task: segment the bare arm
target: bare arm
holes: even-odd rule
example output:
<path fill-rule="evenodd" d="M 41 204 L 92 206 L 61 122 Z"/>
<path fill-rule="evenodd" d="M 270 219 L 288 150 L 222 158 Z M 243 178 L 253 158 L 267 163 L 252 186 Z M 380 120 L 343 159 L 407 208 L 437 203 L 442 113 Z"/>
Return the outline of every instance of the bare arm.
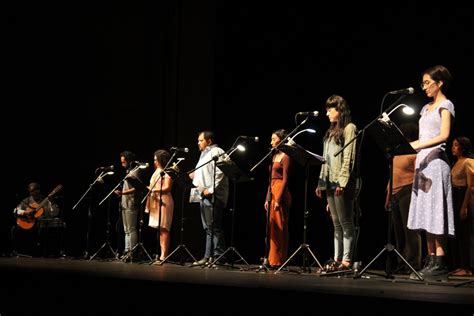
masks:
<path fill-rule="evenodd" d="M 165 176 L 163 179 L 161 188 L 161 192 L 163 193 L 167 193 L 171 191 L 173 181 L 170 176 Z M 155 185 L 156 188 L 151 191 L 159 193 L 160 191 L 160 187 L 157 185 Z"/>
<path fill-rule="evenodd" d="M 451 115 L 449 111 L 445 108 L 441 108 L 441 125 L 440 134 L 428 140 L 420 142 L 419 139 L 411 143 L 411 144 L 414 149 L 418 151 L 422 149 L 429 148 L 448 141 L 450 135 L 451 125 Z"/>

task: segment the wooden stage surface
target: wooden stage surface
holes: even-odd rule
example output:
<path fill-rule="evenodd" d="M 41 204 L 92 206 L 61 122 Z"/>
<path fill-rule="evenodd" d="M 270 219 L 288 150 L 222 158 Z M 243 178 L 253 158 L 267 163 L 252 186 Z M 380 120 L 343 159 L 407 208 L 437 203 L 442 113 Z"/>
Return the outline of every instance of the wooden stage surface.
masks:
<path fill-rule="evenodd" d="M 328 315 L 341 314 L 390 314 L 411 313 L 415 310 L 425 311 L 424 315 L 447 313 L 451 315 L 474 315 L 474 278 L 450 277 L 449 281 L 433 283 L 409 280 L 406 274 L 396 274 L 389 280 L 383 271 L 368 270 L 359 278 L 355 278 L 353 273 L 335 276 L 325 276 L 317 273 L 314 267 L 301 272 L 301 267 L 291 266 L 277 274 L 263 270 L 255 265 L 218 266 L 214 268 L 190 267 L 190 262 L 182 265 L 170 261 L 161 266 L 150 265 L 150 261 L 127 263 L 116 260 L 87 260 L 75 258 L 42 258 L 0 257 L 0 266 L 2 285 L 0 315 L 21 314 L 50 314 L 77 315 L 105 313 L 123 314 L 133 312 L 137 314 L 157 314 L 164 312 L 171 314 L 217 314 L 252 315 L 260 311 L 276 314 L 296 314 L 303 312 L 310 314 L 319 314 L 324 312 Z"/>

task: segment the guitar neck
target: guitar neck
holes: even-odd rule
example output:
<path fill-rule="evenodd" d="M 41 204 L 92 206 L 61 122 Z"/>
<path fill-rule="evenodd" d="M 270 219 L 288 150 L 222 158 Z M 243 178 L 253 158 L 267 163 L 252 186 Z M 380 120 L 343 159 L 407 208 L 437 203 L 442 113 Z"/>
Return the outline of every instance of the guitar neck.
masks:
<path fill-rule="evenodd" d="M 60 190 L 62 189 L 62 185 L 61 184 L 57 186 L 56 187 L 46 198 L 45 198 L 41 201 L 36 209 L 37 210 L 43 208 L 50 198 L 54 195 Z"/>
<path fill-rule="evenodd" d="M 40 209 L 44 207 L 47 202 L 48 202 L 49 196 L 47 197 L 41 201 L 36 209 Z"/>

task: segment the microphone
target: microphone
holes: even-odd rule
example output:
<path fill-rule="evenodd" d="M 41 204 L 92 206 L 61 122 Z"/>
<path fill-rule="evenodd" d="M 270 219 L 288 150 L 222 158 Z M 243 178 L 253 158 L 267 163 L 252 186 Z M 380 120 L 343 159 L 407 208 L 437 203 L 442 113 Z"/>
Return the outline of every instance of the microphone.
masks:
<path fill-rule="evenodd" d="M 316 117 L 320 114 L 319 113 L 318 111 L 314 111 L 312 112 L 299 112 L 295 115 L 299 115 L 312 116 Z"/>
<path fill-rule="evenodd" d="M 107 171 L 111 171 L 114 170 L 114 165 L 110 165 L 112 166 L 105 166 L 97 168 L 97 170 Z"/>
<path fill-rule="evenodd" d="M 188 153 L 189 151 L 190 150 L 186 147 L 182 148 L 175 147 L 171 147 L 170 151 L 171 149 L 171 151 L 182 152 Z"/>
<path fill-rule="evenodd" d="M 238 137 L 245 140 L 253 140 L 255 142 L 259 142 L 259 137 L 257 136 L 258 137 L 249 136 L 245 136 L 242 135 Z"/>
<path fill-rule="evenodd" d="M 413 94 L 415 90 L 414 89 L 413 87 L 410 87 L 405 89 L 395 90 L 387 93 L 390 94 Z"/>

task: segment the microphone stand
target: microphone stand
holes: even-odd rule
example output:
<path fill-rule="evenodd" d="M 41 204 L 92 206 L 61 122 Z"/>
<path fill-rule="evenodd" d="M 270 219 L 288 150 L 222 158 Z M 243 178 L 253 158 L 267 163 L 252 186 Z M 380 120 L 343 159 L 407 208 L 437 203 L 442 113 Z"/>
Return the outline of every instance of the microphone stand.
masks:
<path fill-rule="evenodd" d="M 239 180 L 244 181 L 250 181 L 254 179 L 248 178 L 238 167 L 230 158 L 225 161 L 218 162 L 217 165 L 226 176 L 232 181 L 233 185 L 233 198 L 231 210 L 231 224 L 230 245 L 221 255 L 217 257 L 214 262 L 218 263 L 228 252 L 232 251 L 246 264 L 248 268 L 251 268 L 249 264 L 237 250 L 234 246 L 233 242 L 234 238 L 235 219 L 237 194 L 237 187 Z M 235 259 L 233 258 L 230 267 L 234 268 Z M 237 267 L 242 271 L 245 269 Z"/>
<path fill-rule="evenodd" d="M 99 206 L 111 196 L 115 191 L 127 178 L 131 174 L 133 174 L 141 168 L 141 165 L 137 165 L 137 166 L 133 168 L 130 172 L 125 175 L 124 177 L 98 204 Z M 140 219 L 139 236 L 139 241 L 121 261 L 125 261 L 129 258 L 131 258 L 131 255 L 136 248 L 140 245 L 150 260 L 152 260 L 150 256 L 146 250 L 143 246 L 141 242 L 141 232 L 142 218 Z M 121 212 L 122 212 L 121 203 L 121 201 L 119 201 L 120 207 Z"/>
<path fill-rule="evenodd" d="M 93 260 L 98 254 L 101 250 L 105 248 L 112 253 L 114 258 L 118 259 L 118 253 L 115 252 L 112 247 L 110 243 L 110 200 L 108 201 L 107 214 L 107 221 L 106 236 L 106 240 L 103 245 L 99 248 L 93 256 L 91 256 L 89 260 Z M 110 196 L 125 180 L 128 176 L 130 174 L 127 174 L 110 192 L 105 198 L 99 202 L 99 206 L 103 204 Z M 140 167 L 139 165 L 132 169 L 131 173 L 137 171 Z"/>
<path fill-rule="evenodd" d="M 359 272 L 354 275 L 354 278 L 360 278 L 365 271 L 370 267 L 383 252 L 387 251 L 386 261 L 385 276 L 388 279 L 393 279 L 389 255 L 393 252 L 409 267 L 419 280 L 424 280 L 421 276 L 407 261 L 391 242 L 392 225 L 393 189 L 393 157 L 398 155 L 415 154 L 416 152 L 393 122 L 387 119 L 388 115 L 385 115 L 384 119 L 380 120 L 380 124 L 372 129 L 372 136 L 374 139 L 376 144 L 384 151 L 389 167 L 388 207 L 387 226 L 387 242 L 381 251 L 370 261 L 368 265 Z"/>
<path fill-rule="evenodd" d="M 296 133 L 300 127 L 308 121 L 309 117 L 307 117 L 299 124 L 283 139 L 280 142 L 276 147 L 271 148 L 267 154 L 249 170 L 252 172 L 269 157 L 272 157 L 282 144 Z M 266 224 L 265 249 L 265 253 L 262 259 L 262 265 L 260 265 L 256 272 L 261 272 L 259 271 L 265 270 L 265 272 L 269 272 L 270 270 L 267 265 L 268 265 L 268 259 L 267 259 L 269 248 L 268 236 L 270 211 L 268 210 L 266 213 Z M 271 185 L 271 170 L 273 162 L 273 159 L 271 159 L 269 181 L 269 189 Z M 268 201 L 270 207 L 271 193 L 267 193 L 266 201 Z"/>
<path fill-rule="evenodd" d="M 111 196 L 114 192 L 126 179 L 129 175 L 135 172 L 139 169 L 140 169 L 140 166 L 137 166 L 134 168 L 127 174 L 125 176 L 108 194 L 100 201 L 98 205 L 100 206 L 106 200 Z"/>
<path fill-rule="evenodd" d="M 269 243 L 268 239 L 269 235 L 269 216 L 270 218 L 269 210 L 266 210 L 265 241 L 265 251 L 264 256 L 262 259 L 262 263 L 257 270 L 257 272 L 260 272 L 261 270 L 265 270 L 265 272 L 269 272 L 270 270 L 268 266 L 268 258 L 267 258 L 269 250 Z M 271 156 L 269 170 L 270 170 L 269 174 L 267 194 L 266 195 L 266 203 L 267 201 L 269 208 L 271 204 L 271 172 L 273 165 L 273 157 L 276 151 L 275 151 L 273 147 L 271 151 L 270 150 Z"/>
<path fill-rule="evenodd" d="M 89 201 L 88 210 L 88 226 L 86 236 L 86 249 L 83 253 L 83 257 L 84 259 L 88 259 L 89 255 L 90 239 L 91 223 L 92 216 L 91 207 L 91 201 Z M 100 182 L 101 181 L 103 176 L 107 174 L 104 169 L 101 172 L 96 178 L 89 186 L 88 188 L 72 208 L 72 210 L 75 210 L 82 201 L 87 195 L 95 184 L 99 181 Z M 112 253 L 114 253 L 113 250 Z"/>
<path fill-rule="evenodd" d="M 72 210 L 75 210 L 80 203 L 85 197 L 89 192 L 95 184 L 96 182 L 101 181 L 103 176 L 107 174 L 105 171 L 102 171 L 93 182 L 93 183 L 90 184 L 89 187 L 80 198 L 72 208 Z"/>
<path fill-rule="evenodd" d="M 275 148 L 271 148 L 267 154 L 249 170 L 252 172 L 265 160 L 271 155 L 273 154 L 273 151 L 275 151 L 279 148 L 280 144 L 284 144 L 287 139 L 294 135 L 303 124 L 307 122 L 308 118 L 308 117 L 304 120 L 298 125 L 283 139 L 281 141 Z"/>
<path fill-rule="evenodd" d="M 234 224 L 235 215 L 236 187 L 237 183 L 237 179 L 230 179 L 233 180 L 233 206 L 231 210 L 232 212 L 232 217 L 231 236 L 230 247 L 226 249 L 223 253 L 218 256 L 211 262 L 209 264 L 210 267 L 216 267 L 216 264 L 218 264 L 220 259 L 224 257 L 226 253 L 231 250 L 238 254 L 244 263 L 249 267 L 249 265 L 247 262 L 233 246 Z M 239 148 L 236 144 L 240 137 L 240 135 L 234 142 L 231 148 L 227 152 L 223 153 L 226 154 L 226 160 L 231 161 L 230 158 L 233 153 Z M 214 193 L 215 191 L 215 176 L 217 164 L 217 158 L 214 167 Z M 222 168 L 222 166 L 221 171 L 230 178 Z M 232 262 L 232 267 L 234 266 L 234 262 Z M 214 206 L 214 200 L 213 203 Z M 213 230 L 210 231 L 213 232 Z M 214 209 L 213 212 L 214 214 Z M 213 221 L 213 216 L 212 219 Z"/>
<path fill-rule="evenodd" d="M 184 232 L 183 223 L 184 219 L 183 218 L 183 209 L 181 212 L 181 221 L 180 238 L 181 242 L 179 246 L 173 251 L 166 256 L 163 260 L 159 260 L 159 261 L 158 265 L 162 265 L 166 262 L 167 262 L 170 257 L 179 249 L 181 248 L 181 247 L 185 249 L 193 260 L 196 261 L 195 257 L 194 257 L 182 242 L 183 238 L 183 230 Z M 162 183 L 160 186 L 160 214 L 159 221 L 161 224 L 161 215 L 162 201 L 161 197 Z M 179 164 L 180 160 L 178 160 L 178 162 L 174 164 L 171 168 L 173 170 L 178 170 L 177 165 Z M 162 177 L 166 172 L 167 168 L 165 168 L 161 173 Z M 182 253 L 180 263 L 182 265 L 184 265 L 183 258 Z M 184 205 L 184 192 L 186 191 L 183 191 L 183 195 L 182 206 Z"/>
<path fill-rule="evenodd" d="M 188 174 L 186 173 L 181 174 L 179 168 L 176 166 L 182 161 L 178 159 L 177 163 L 166 171 L 170 175 L 174 182 L 176 182 L 182 191 L 181 198 L 181 208 L 180 231 L 180 244 L 165 258 L 158 265 L 162 265 L 166 262 L 177 252 L 181 250 L 185 250 L 191 259 L 195 262 L 197 260 L 193 255 L 188 249 L 184 242 L 184 221 L 185 223 L 184 210 L 185 198 L 187 190 L 192 186 L 191 180 Z M 179 264 L 183 266 L 185 261 L 184 257 L 181 251 Z"/>

